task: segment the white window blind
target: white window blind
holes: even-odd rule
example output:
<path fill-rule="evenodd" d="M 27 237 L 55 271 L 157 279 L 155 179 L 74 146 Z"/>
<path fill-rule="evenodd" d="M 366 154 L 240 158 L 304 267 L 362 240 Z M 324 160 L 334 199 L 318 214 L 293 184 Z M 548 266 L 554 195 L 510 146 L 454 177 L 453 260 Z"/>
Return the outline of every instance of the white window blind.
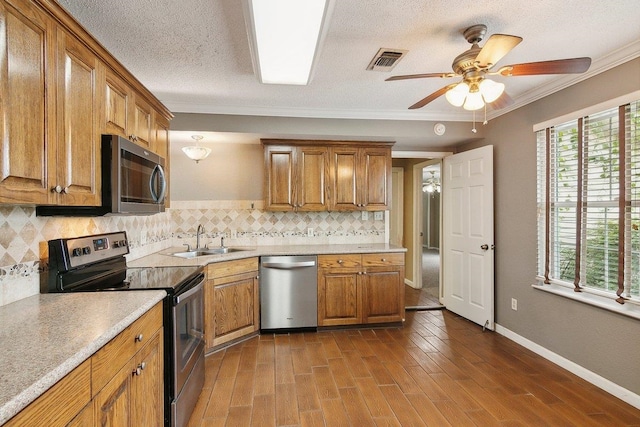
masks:
<path fill-rule="evenodd" d="M 577 293 L 586 289 L 613 296 L 620 304 L 629 299 L 639 300 L 640 266 L 640 129 L 639 100 L 628 104 L 593 114 L 537 131 L 538 157 L 538 273 L 545 283 L 554 283 L 573 287 Z"/>

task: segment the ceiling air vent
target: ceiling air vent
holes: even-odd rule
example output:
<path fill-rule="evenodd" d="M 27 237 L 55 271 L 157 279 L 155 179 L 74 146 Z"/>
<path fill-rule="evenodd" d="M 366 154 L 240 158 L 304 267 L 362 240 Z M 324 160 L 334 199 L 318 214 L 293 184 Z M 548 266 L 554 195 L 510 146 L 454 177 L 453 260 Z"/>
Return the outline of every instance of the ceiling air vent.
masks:
<path fill-rule="evenodd" d="M 367 70 L 380 71 L 391 71 L 399 61 L 408 51 L 406 50 L 381 48 L 376 54 L 368 65 Z"/>

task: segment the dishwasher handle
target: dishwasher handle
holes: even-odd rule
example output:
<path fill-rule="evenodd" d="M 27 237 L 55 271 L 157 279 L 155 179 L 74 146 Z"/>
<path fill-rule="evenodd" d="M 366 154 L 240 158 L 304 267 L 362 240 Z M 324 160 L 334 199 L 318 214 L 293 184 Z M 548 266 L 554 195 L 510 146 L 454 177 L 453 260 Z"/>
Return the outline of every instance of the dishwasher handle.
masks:
<path fill-rule="evenodd" d="M 271 268 L 287 270 L 301 268 L 309 267 L 313 267 L 316 265 L 316 261 L 315 260 L 311 261 L 291 262 L 262 262 L 262 266 L 266 268 Z"/>

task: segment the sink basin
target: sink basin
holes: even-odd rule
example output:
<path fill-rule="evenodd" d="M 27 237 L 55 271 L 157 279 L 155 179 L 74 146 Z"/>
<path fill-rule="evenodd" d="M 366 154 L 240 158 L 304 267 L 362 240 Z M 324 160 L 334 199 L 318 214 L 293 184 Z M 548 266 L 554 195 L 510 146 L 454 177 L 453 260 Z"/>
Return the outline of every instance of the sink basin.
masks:
<path fill-rule="evenodd" d="M 200 256 L 204 256 L 221 254 L 225 254 L 235 252 L 243 251 L 248 249 L 235 248 L 229 247 L 217 247 L 219 248 L 202 249 L 171 253 L 168 255 L 184 258 L 192 258 Z"/>

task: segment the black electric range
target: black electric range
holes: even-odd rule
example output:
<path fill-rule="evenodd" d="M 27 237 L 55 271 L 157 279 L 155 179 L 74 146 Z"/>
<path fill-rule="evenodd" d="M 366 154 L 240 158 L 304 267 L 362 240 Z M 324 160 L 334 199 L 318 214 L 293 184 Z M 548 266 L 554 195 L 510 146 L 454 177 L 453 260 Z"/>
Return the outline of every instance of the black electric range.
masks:
<path fill-rule="evenodd" d="M 48 242 L 49 260 L 47 267 L 42 273 L 40 283 L 41 293 L 55 293 L 105 291 L 166 290 L 167 296 L 163 302 L 164 342 L 165 355 L 164 360 L 164 392 L 165 398 L 164 417 L 166 426 L 182 426 L 186 425 L 201 391 L 204 381 L 204 288 L 204 277 L 203 268 L 198 266 L 178 267 L 127 268 L 125 255 L 129 253 L 129 246 L 125 231 L 73 238 L 52 240 Z"/>

